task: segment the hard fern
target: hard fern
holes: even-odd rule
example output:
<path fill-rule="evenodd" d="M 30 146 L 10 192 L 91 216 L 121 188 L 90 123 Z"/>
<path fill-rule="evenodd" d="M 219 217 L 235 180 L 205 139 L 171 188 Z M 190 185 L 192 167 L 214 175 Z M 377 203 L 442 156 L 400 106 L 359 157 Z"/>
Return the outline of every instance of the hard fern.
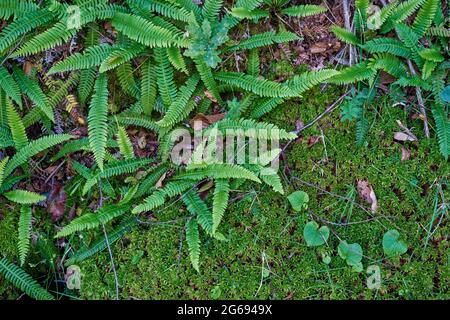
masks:
<path fill-rule="evenodd" d="M 20 215 L 18 227 L 18 247 L 20 262 L 21 266 L 23 266 L 30 247 L 30 243 L 32 222 L 32 211 L 30 206 L 23 205 L 20 210 Z"/>

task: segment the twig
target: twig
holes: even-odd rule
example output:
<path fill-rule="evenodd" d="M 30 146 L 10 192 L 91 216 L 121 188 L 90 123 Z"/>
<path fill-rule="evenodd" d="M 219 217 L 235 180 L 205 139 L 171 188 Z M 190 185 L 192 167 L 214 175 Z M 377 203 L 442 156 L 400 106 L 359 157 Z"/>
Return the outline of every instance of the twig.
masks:
<path fill-rule="evenodd" d="M 344 15 L 344 19 L 345 27 L 348 31 L 352 31 L 352 28 L 350 22 L 350 8 L 348 0 L 343 0 L 342 3 L 343 11 Z M 354 60 L 353 55 L 353 46 L 351 45 L 349 45 L 349 64 L 352 65 Z"/>
<path fill-rule="evenodd" d="M 102 226 L 106 244 L 108 250 L 111 263 L 111 267 L 113 271 L 115 281 L 116 299 L 117 300 L 119 300 L 119 286 L 117 274 L 115 265 L 111 248 L 109 240 L 104 223 L 102 223 Z M 102 208 L 104 199 L 103 195 L 101 183 L 100 179 L 98 184 L 99 188 L 99 201 L 98 208 Z"/>
<path fill-rule="evenodd" d="M 415 88 L 416 92 L 416 94 L 420 110 L 423 116 L 424 126 L 424 131 L 426 138 L 430 138 L 429 126 L 428 125 L 428 120 L 425 106 L 420 87 L 416 86 Z M 408 66 L 411 73 L 415 76 L 417 75 L 417 74 L 411 61 L 407 59 Z"/>

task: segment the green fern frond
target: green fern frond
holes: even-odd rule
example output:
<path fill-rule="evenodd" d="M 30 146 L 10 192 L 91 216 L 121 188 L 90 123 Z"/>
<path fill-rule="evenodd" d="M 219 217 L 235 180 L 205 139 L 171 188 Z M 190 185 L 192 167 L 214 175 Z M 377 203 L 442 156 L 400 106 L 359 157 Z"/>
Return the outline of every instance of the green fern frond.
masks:
<path fill-rule="evenodd" d="M 337 38 L 346 43 L 353 45 L 358 45 L 361 43 L 357 36 L 355 34 L 348 30 L 344 28 L 335 25 L 331 27 L 331 31 L 335 34 Z"/>
<path fill-rule="evenodd" d="M 428 37 L 429 36 L 432 36 L 448 38 L 450 37 L 450 29 L 449 29 L 442 27 L 430 27 L 427 32 Z"/>
<path fill-rule="evenodd" d="M 187 67 L 182 54 L 180 48 L 176 47 L 171 47 L 167 48 L 167 56 L 173 67 L 179 71 L 186 73 L 184 74 L 189 74 Z"/>
<path fill-rule="evenodd" d="M 368 62 L 366 61 L 341 70 L 339 74 L 330 79 L 329 78 L 329 82 L 339 84 L 341 85 L 346 84 L 355 83 L 361 81 L 370 79 L 375 76 L 376 72 L 368 66 Z"/>
<path fill-rule="evenodd" d="M 53 111 L 50 105 L 47 97 L 42 90 L 36 81 L 34 81 L 27 77 L 25 73 L 19 68 L 14 68 L 14 75 L 16 78 L 20 88 L 30 99 L 31 101 L 35 103 L 37 107 L 41 109 L 44 114 L 53 122 L 55 121 Z"/>
<path fill-rule="evenodd" d="M 260 66 L 259 51 L 256 47 L 255 49 L 251 49 L 249 52 L 248 59 L 247 68 L 247 72 L 249 75 L 257 77 L 260 73 Z"/>
<path fill-rule="evenodd" d="M 197 192 L 193 190 L 189 190 L 183 195 L 182 200 L 186 207 L 188 211 L 192 214 L 196 216 L 198 224 L 199 224 L 207 234 L 212 235 L 213 233 L 213 220 L 212 215 L 208 208 L 206 204 L 200 197 Z"/>
<path fill-rule="evenodd" d="M 234 17 L 238 19 L 248 19 L 253 21 L 254 22 L 262 18 L 268 18 L 270 15 L 268 11 L 258 9 L 250 10 L 243 7 L 234 7 L 230 12 L 230 14 Z"/>
<path fill-rule="evenodd" d="M 280 178 L 278 174 L 271 174 L 269 175 L 263 174 L 261 175 L 260 176 L 261 180 L 268 185 L 276 192 L 277 192 L 283 195 L 284 193 L 284 189 Z"/>
<path fill-rule="evenodd" d="M 131 206 L 129 205 L 109 205 L 99 209 L 96 213 L 88 213 L 81 216 L 71 221 L 69 225 L 66 226 L 60 231 L 56 234 L 55 238 L 65 237 L 74 233 L 77 232 L 93 229 L 107 223 L 113 219 L 124 214 L 130 210 Z"/>
<path fill-rule="evenodd" d="M 113 244 L 122 238 L 126 233 L 130 231 L 136 226 L 137 222 L 135 218 L 128 217 L 123 220 L 113 231 L 109 232 L 108 231 L 107 240 L 104 235 L 94 242 L 90 247 L 82 249 L 78 251 L 65 262 L 65 266 L 69 266 L 83 261 L 97 254 L 106 249 Z"/>
<path fill-rule="evenodd" d="M 156 123 L 162 127 L 170 127 L 174 125 L 179 117 L 184 111 L 188 102 L 192 95 L 199 81 L 198 75 L 194 75 L 190 77 L 184 86 L 180 88 L 178 96 L 176 100 L 169 106 L 168 110 L 163 119 L 162 119 Z"/>
<path fill-rule="evenodd" d="M 109 45 L 104 44 L 89 47 L 81 53 L 76 53 L 70 56 L 64 60 L 59 62 L 55 65 L 49 70 L 48 74 L 52 74 L 60 72 L 65 72 L 74 70 L 87 69 L 100 65 L 111 53 L 113 51 L 113 47 Z"/>
<path fill-rule="evenodd" d="M 445 107 L 435 104 L 432 108 L 432 112 L 436 127 L 436 130 L 441 153 L 447 161 L 450 154 L 450 121 L 448 117 L 448 113 L 445 112 Z"/>
<path fill-rule="evenodd" d="M 287 31 L 283 31 L 276 33 L 272 31 L 263 33 L 254 35 L 242 41 L 238 44 L 234 46 L 228 48 L 227 51 L 231 51 L 251 49 L 270 45 L 277 44 L 294 41 L 301 39 L 295 34 Z"/>
<path fill-rule="evenodd" d="M 124 13 L 116 13 L 111 22 L 112 22 L 113 27 L 131 39 L 149 47 L 160 47 L 179 46 L 183 45 L 183 41 L 175 35 L 169 30 L 162 27 L 158 26 L 151 22 L 138 16 Z"/>
<path fill-rule="evenodd" d="M 389 53 L 393 55 L 409 59 L 412 58 L 412 53 L 408 48 L 404 46 L 402 42 L 392 38 L 377 38 L 366 42 L 364 45 L 360 45 L 361 48 L 370 53 Z"/>
<path fill-rule="evenodd" d="M 113 69 L 129 61 L 143 53 L 146 47 L 141 44 L 137 43 L 133 43 L 128 45 L 124 46 L 113 47 L 112 51 L 110 53 L 100 65 L 99 72 L 102 73 Z"/>
<path fill-rule="evenodd" d="M 139 187 L 134 196 L 134 198 L 138 198 L 143 196 L 149 194 L 155 190 L 155 184 L 160 180 L 162 176 L 166 174 L 168 169 L 163 165 L 159 165 L 152 168 L 150 173 L 139 183 Z"/>
<path fill-rule="evenodd" d="M 1 160 L 0 161 L 0 187 L 1 187 L 5 177 L 4 174 L 5 168 L 7 163 L 9 159 L 9 157 L 6 157 Z"/>
<path fill-rule="evenodd" d="M 196 271 L 199 272 L 199 263 L 201 249 L 200 248 L 200 239 L 197 220 L 193 218 L 187 221 L 186 228 L 186 240 L 188 247 L 191 264 Z"/>
<path fill-rule="evenodd" d="M 76 29 L 68 29 L 66 22 L 57 22 L 54 26 L 40 34 L 29 40 L 10 56 L 12 57 L 23 57 L 38 53 L 57 46 L 61 45 L 66 42 L 72 37 L 76 34 Z"/>
<path fill-rule="evenodd" d="M 406 67 L 399 58 L 389 54 L 375 54 L 371 59 L 370 57 L 368 67 L 376 70 L 380 69 L 388 73 L 397 78 L 406 77 L 407 75 Z"/>
<path fill-rule="evenodd" d="M 9 73 L 7 69 L 0 65 L 0 88 L 3 89 L 7 96 L 8 96 L 12 99 L 21 107 L 22 107 L 22 101 L 21 97 L 20 88 L 19 86 L 14 79 Z"/>
<path fill-rule="evenodd" d="M 140 87 L 139 87 L 133 74 L 134 72 L 133 67 L 130 61 L 127 61 L 120 65 L 116 68 L 116 74 L 119 81 L 119 83 L 123 90 L 128 93 L 135 98 L 139 98 L 141 93 L 140 92 Z"/>
<path fill-rule="evenodd" d="M 178 180 L 201 180 L 206 178 L 219 179 L 244 179 L 253 181 L 259 183 L 261 182 L 259 178 L 252 172 L 245 168 L 241 166 L 232 164 L 227 164 L 210 164 L 205 166 L 198 169 L 192 169 L 178 175 L 173 179 Z"/>
<path fill-rule="evenodd" d="M 7 199 L 16 203 L 23 204 L 32 204 L 40 202 L 45 200 L 47 198 L 46 197 L 36 193 L 25 190 L 23 190 L 17 189 L 19 190 L 14 190 L 4 193 L 4 195 Z"/>
<path fill-rule="evenodd" d="M 25 131 L 25 127 L 20 117 L 15 108 L 9 100 L 7 100 L 6 105 L 7 117 L 10 130 L 15 146 L 16 150 L 20 150 L 29 143 L 29 141 Z"/>
<path fill-rule="evenodd" d="M 219 72 L 215 74 L 215 79 L 224 83 L 235 86 L 244 90 L 252 92 L 262 97 L 293 97 L 298 96 L 289 87 L 276 82 L 265 79 L 261 79 L 253 76 L 241 73 L 235 72 Z"/>
<path fill-rule="evenodd" d="M 31 12 L 24 16 L 10 23 L 4 28 L 0 34 L 0 52 L 1 52 L 13 45 L 21 36 L 34 29 L 47 23 L 53 19 L 55 15 L 54 13 L 47 10 L 41 10 L 37 11 Z"/>
<path fill-rule="evenodd" d="M 167 198 L 173 197 L 181 194 L 192 187 L 194 183 L 190 181 L 174 181 L 166 184 L 162 189 L 158 189 L 145 199 L 143 203 L 135 207 L 131 213 L 136 214 L 143 212 L 150 211 L 164 204 Z"/>
<path fill-rule="evenodd" d="M 108 129 L 107 125 L 108 103 L 108 97 L 107 78 L 105 74 L 101 74 L 97 79 L 95 85 L 95 92 L 92 98 L 89 109 L 88 122 L 88 133 L 91 150 L 94 154 L 94 157 L 100 169 L 103 170 L 103 164 L 106 152 L 107 134 Z"/>
<path fill-rule="evenodd" d="M 217 100 L 219 104 L 223 103 L 222 99 L 219 93 L 218 87 L 215 80 L 211 69 L 206 63 L 203 59 L 194 59 L 195 65 L 198 72 L 203 83 L 211 95 Z"/>
<path fill-rule="evenodd" d="M 156 103 L 157 94 L 156 69 L 154 65 L 149 61 L 142 66 L 141 92 L 141 97 L 140 101 L 144 112 L 146 115 L 150 115 Z"/>
<path fill-rule="evenodd" d="M 358 147 L 362 147 L 365 143 L 367 138 L 367 136 L 369 129 L 369 124 L 367 119 L 364 115 L 360 115 L 362 116 L 356 121 L 356 144 Z"/>
<path fill-rule="evenodd" d="M 440 51 L 434 48 L 429 48 L 431 49 L 424 49 L 418 52 L 418 53 L 423 59 L 434 62 L 441 62 L 445 60 L 445 58 L 441 53 Z"/>
<path fill-rule="evenodd" d="M 203 17 L 211 22 L 215 22 L 218 16 L 223 5 L 223 0 L 205 0 L 202 9 L 202 13 Z"/>
<path fill-rule="evenodd" d="M 407 0 L 409 1 L 404 1 L 394 8 L 390 13 L 387 20 L 384 24 L 381 29 L 382 33 L 386 33 L 393 29 L 397 23 L 402 22 L 415 13 L 425 0 Z"/>
<path fill-rule="evenodd" d="M 38 10 L 38 6 L 31 1 L 23 0 L 2 0 L 0 3 L 0 19 L 8 20 L 12 16 L 18 17 L 22 17 L 32 13 Z"/>
<path fill-rule="evenodd" d="M 30 158 L 39 153 L 60 143 L 64 142 L 73 138 L 73 136 L 65 134 L 60 134 L 56 135 L 51 135 L 42 137 L 31 142 L 27 145 L 20 149 L 11 159 L 8 163 L 5 169 L 5 176 L 9 176 L 16 168 L 27 162 Z"/>
<path fill-rule="evenodd" d="M 185 22 L 189 22 L 188 21 L 189 12 L 185 8 L 177 6 L 176 4 L 170 4 L 154 0 L 150 1 L 138 0 L 133 0 L 130 2 L 134 2 L 137 5 L 143 10 L 151 12 L 158 13 L 168 18 Z"/>
<path fill-rule="evenodd" d="M 97 76 L 97 70 L 96 66 L 91 68 L 80 71 L 80 80 L 79 84 L 77 88 L 78 92 L 79 101 L 81 105 L 85 105 L 94 88 L 96 76 Z"/>
<path fill-rule="evenodd" d="M 0 273 L 4 275 L 5 278 L 18 288 L 23 291 L 32 298 L 39 300 L 54 300 L 54 297 L 37 283 L 33 278 L 19 267 L 6 259 L 8 258 L 4 258 L 0 260 Z"/>
<path fill-rule="evenodd" d="M 251 112 L 250 116 L 255 119 L 259 119 L 260 118 L 264 115 L 268 113 L 276 107 L 281 104 L 285 101 L 283 98 L 264 98 L 259 100 L 255 103 L 255 107 Z"/>
<path fill-rule="evenodd" d="M 125 129 L 121 126 L 118 126 L 118 130 L 117 137 L 120 152 L 125 159 L 130 160 L 135 158 L 132 144 Z"/>
<path fill-rule="evenodd" d="M 430 61 L 425 61 L 422 68 L 422 79 L 426 80 L 427 79 L 428 79 L 436 68 L 438 64 L 436 62 Z"/>
<path fill-rule="evenodd" d="M 126 114 L 123 114 L 115 116 L 115 118 L 120 125 L 127 126 L 133 126 L 140 127 L 156 132 L 160 131 L 159 130 L 159 126 L 153 121 L 148 118 L 148 117 L 140 115 Z"/>
<path fill-rule="evenodd" d="M 339 74 L 339 72 L 333 69 L 322 69 L 314 72 L 310 71 L 305 72 L 298 76 L 296 76 L 291 80 L 289 80 L 288 85 L 292 92 L 299 96 L 306 91 L 312 88 L 317 85 L 325 82 L 329 79 Z"/>
<path fill-rule="evenodd" d="M 305 17 L 323 13 L 327 11 L 326 7 L 315 5 L 300 5 L 296 6 L 291 6 L 281 10 L 282 14 L 285 14 L 289 16 L 301 17 Z"/>
<path fill-rule="evenodd" d="M 177 88 L 175 84 L 174 77 L 174 72 L 169 60 L 167 56 L 167 52 L 160 48 L 155 48 L 154 51 L 156 64 L 156 70 L 158 89 L 164 103 L 167 107 L 171 105 L 176 100 L 177 94 Z"/>
<path fill-rule="evenodd" d="M 434 17 L 437 11 L 438 6 L 441 2 L 438 0 L 425 0 L 425 1 L 418 13 L 413 23 L 412 28 L 417 35 L 421 37 L 427 32 L 428 28 L 432 25 Z"/>
<path fill-rule="evenodd" d="M 21 267 L 25 262 L 25 260 L 29 251 L 30 245 L 31 232 L 32 222 L 32 210 L 30 206 L 23 205 L 20 210 L 20 214 L 18 226 L 18 248 Z"/>
<path fill-rule="evenodd" d="M 223 216 L 228 205 L 229 196 L 230 188 L 228 180 L 224 179 L 216 179 L 215 182 L 215 186 L 213 198 L 212 219 L 213 225 L 212 229 L 212 233 L 215 233 L 222 220 Z"/>

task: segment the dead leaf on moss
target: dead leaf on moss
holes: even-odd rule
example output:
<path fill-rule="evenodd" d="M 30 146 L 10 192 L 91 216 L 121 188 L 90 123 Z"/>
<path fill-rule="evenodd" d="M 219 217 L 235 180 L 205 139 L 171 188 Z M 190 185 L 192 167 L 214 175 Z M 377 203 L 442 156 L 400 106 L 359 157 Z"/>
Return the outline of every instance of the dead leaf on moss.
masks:
<path fill-rule="evenodd" d="M 215 114 L 211 115 L 205 115 L 201 113 L 198 113 L 197 115 L 193 117 L 190 121 L 190 125 L 195 131 L 199 131 L 200 130 L 205 129 L 211 125 L 223 119 L 226 115 L 226 113 Z"/>
<path fill-rule="evenodd" d="M 162 187 L 163 185 L 163 181 L 165 180 L 167 173 L 166 171 L 160 178 L 155 185 L 155 188 L 158 189 Z"/>
<path fill-rule="evenodd" d="M 416 137 L 409 134 L 405 132 L 396 132 L 394 135 L 394 139 L 397 141 L 403 142 L 408 141 L 417 141 L 417 139 Z"/>
<path fill-rule="evenodd" d="M 406 161 L 410 159 L 411 155 L 411 151 L 403 147 L 401 148 L 402 154 L 401 161 Z"/>
<path fill-rule="evenodd" d="M 362 199 L 371 205 L 371 211 L 374 212 L 377 210 L 378 206 L 377 199 L 373 188 L 369 183 L 367 180 L 357 180 L 357 187 L 358 193 Z"/>
<path fill-rule="evenodd" d="M 214 98 L 214 96 L 207 90 L 205 90 L 204 93 L 207 98 L 213 102 L 216 103 L 218 102 L 216 98 Z"/>

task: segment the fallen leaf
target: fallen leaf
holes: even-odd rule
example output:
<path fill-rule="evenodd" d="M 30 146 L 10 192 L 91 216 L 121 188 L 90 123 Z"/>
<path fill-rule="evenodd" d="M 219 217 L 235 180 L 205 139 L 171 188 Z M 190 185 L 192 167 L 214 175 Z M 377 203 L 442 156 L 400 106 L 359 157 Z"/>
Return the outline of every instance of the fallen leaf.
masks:
<path fill-rule="evenodd" d="M 140 149 L 144 149 L 145 148 L 147 143 L 146 138 L 145 136 L 140 136 L 142 137 L 139 137 L 137 141 L 138 145 L 138 146 Z"/>
<path fill-rule="evenodd" d="M 67 199 L 67 195 L 62 184 L 58 184 L 53 187 L 47 199 L 47 210 L 51 215 L 53 221 L 57 221 L 59 220 L 63 217 L 65 209 Z"/>
<path fill-rule="evenodd" d="M 400 149 L 402 150 L 402 154 L 401 161 L 406 161 L 410 159 L 411 155 L 411 151 L 403 147 Z"/>
<path fill-rule="evenodd" d="M 308 147 L 311 147 L 318 143 L 320 140 L 320 136 L 311 136 L 310 138 L 309 136 L 308 143 Z"/>
<path fill-rule="evenodd" d="M 323 42 L 320 42 L 313 44 L 310 49 L 310 52 L 313 54 L 322 53 L 326 51 L 328 47 L 327 43 Z"/>
<path fill-rule="evenodd" d="M 193 117 L 190 121 L 190 125 L 195 131 L 199 131 L 200 130 L 205 129 L 211 125 L 223 119 L 226 115 L 226 113 L 215 114 L 211 115 L 205 115 L 201 113 L 199 113 Z"/>
<path fill-rule="evenodd" d="M 394 135 L 394 140 L 402 142 L 409 141 L 417 141 L 417 138 L 415 136 L 411 136 L 410 134 L 403 132 L 396 132 Z"/>
<path fill-rule="evenodd" d="M 165 172 L 156 183 L 155 186 L 156 189 L 158 189 L 162 187 L 163 185 L 163 181 L 165 180 L 167 173 L 168 172 Z"/>
<path fill-rule="evenodd" d="M 216 103 L 218 102 L 217 99 L 215 99 L 213 95 L 207 90 L 205 90 L 204 93 L 207 98 L 213 102 Z"/>
<path fill-rule="evenodd" d="M 367 180 L 357 180 L 357 187 L 358 193 L 363 200 L 370 204 L 371 204 L 371 211 L 374 212 L 376 211 L 378 206 L 377 201 L 377 199 L 373 188 L 369 183 Z"/>
<path fill-rule="evenodd" d="M 30 76 L 33 68 L 33 63 L 31 61 L 27 60 L 26 60 L 23 65 L 23 70 L 25 74 L 29 76 L 29 74 Z"/>

